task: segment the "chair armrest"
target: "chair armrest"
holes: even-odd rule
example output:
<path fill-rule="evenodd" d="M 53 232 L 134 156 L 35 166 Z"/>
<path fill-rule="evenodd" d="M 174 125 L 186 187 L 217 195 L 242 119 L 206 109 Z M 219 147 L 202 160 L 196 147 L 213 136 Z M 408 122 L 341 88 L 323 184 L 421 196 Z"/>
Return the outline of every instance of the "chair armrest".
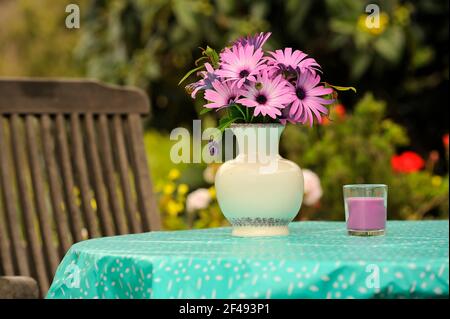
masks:
<path fill-rule="evenodd" d="M 24 276 L 0 276 L 0 299 L 37 299 L 39 296 L 39 291 L 37 282 L 33 278 Z"/>

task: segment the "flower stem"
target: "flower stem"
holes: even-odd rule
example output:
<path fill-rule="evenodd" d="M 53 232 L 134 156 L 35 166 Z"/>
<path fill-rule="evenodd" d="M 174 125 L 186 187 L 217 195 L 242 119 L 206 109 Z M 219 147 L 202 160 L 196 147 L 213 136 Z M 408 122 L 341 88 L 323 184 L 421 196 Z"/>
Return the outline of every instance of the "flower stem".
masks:
<path fill-rule="evenodd" d="M 236 107 L 243 116 L 243 120 L 246 121 L 247 121 L 245 113 L 243 111 L 239 106 L 235 105 Z"/>

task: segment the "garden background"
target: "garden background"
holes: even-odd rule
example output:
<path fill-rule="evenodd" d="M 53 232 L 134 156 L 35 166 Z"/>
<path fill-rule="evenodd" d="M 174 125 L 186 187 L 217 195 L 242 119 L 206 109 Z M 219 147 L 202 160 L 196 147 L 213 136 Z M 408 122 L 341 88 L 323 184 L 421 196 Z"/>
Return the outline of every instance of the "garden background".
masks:
<path fill-rule="evenodd" d="M 146 122 L 145 142 L 165 229 L 220 226 L 226 223 L 216 202 L 213 181 L 217 165 L 193 164 L 174 165 L 170 160 L 169 153 L 174 142 L 169 139 L 170 130 L 180 126 L 190 128 L 202 105 L 195 103 L 177 83 L 201 54 L 199 47 L 209 46 L 220 49 L 239 36 L 264 31 L 273 32 L 266 49 L 291 46 L 302 50 L 314 57 L 321 65 L 329 83 L 357 87 L 357 93 L 341 92 L 338 103 L 331 107 L 330 117 L 321 125 L 313 128 L 288 126 L 282 138 L 282 154 L 311 172 L 308 179 L 306 199 L 298 219 L 343 220 L 342 185 L 348 183 L 384 183 L 389 185 L 389 219 L 408 219 L 448 218 L 448 152 L 449 2 L 440 0 L 389 1 L 322 0 L 214 0 L 58 0 L 0 0 L 0 76 L 67 77 L 87 77 L 121 85 L 135 85 L 148 92 L 152 105 L 152 115 Z M 70 3 L 78 3 L 82 16 L 80 29 L 66 29 L 65 24 L 65 6 Z M 365 26 L 365 5 L 376 2 L 381 8 L 380 28 L 370 29 Z M 203 123 L 203 127 L 216 125 L 216 119 L 211 111 Z"/>

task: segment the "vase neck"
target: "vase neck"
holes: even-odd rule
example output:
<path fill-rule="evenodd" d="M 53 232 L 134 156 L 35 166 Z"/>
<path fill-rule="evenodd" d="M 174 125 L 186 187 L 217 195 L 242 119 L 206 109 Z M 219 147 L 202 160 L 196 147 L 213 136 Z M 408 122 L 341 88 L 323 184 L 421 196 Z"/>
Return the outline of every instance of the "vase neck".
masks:
<path fill-rule="evenodd" d="M 236 137 L 237 143 L 237 154 L 239 159 L 255 159 L 255 161 L 260 161 L 262 156 L 263 158 L 279 157 L 279 143 L 280 137 L 284 129 L 284 126 L 280 124 L 245 124 L 241 125 L 237 124 L 238 125 L 232 125 L 231 129 Z"/>

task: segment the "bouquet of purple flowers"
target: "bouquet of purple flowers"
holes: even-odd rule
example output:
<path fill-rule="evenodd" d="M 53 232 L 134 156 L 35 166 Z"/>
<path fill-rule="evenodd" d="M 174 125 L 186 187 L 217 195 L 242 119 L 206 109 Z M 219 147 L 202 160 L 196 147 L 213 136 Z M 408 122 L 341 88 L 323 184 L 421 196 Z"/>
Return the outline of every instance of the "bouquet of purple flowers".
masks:
<path fill-rule="evenodd" d="M 195 62 L 197 67 L 186 74 L 180 83 L 196 72 L 201 79 L 185 87 L 194 99 L 199 96 L 199 92 L 203 92 L 202 97 L 207 101 L 201 114 L 214 110 L 226 110 L 225 114 L 220 121 L 219 128 L 224 129 L 233 123 L 297 123 L 313 125 L 315 119 L 321 124 L 322 117 L 328 115 L 328 106 L 335 102 L 336 96 L 336 90 L 356 90 L 351 87 L 337 87 L 321 81 L 321 67 L 316 60 L 301 51 L 288 48 L 281 50 L 265 52 L 263 46 L 270 36 L 270 32 L 240 38 L 229 47 L 224 48 L 219 54 L 209 46 L 203 50 L 203 56 Z"/>

